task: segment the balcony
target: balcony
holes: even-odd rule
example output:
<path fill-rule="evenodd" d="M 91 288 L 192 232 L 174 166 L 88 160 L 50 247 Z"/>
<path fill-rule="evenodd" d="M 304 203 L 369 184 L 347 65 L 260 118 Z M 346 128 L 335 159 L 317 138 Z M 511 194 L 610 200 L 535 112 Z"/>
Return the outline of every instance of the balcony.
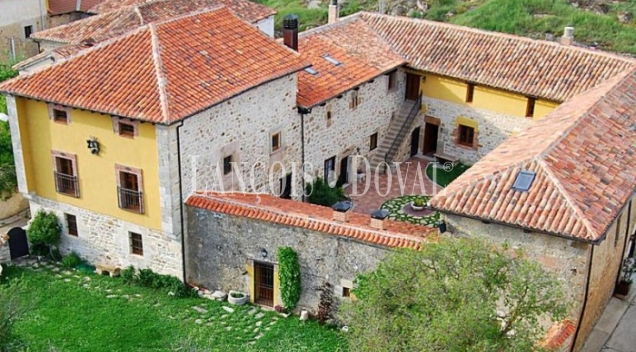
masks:
<path fill-rule="evenodd" d="M 74 176 L 57 172 L 56 170 L 54 173 L 56 189 L 57 192 L 66 195 L 74 197 L 79 198 L 79 187 L 78 180 L 77 176 Z"/>
<path fill-rule="evenodd" d="M 142 214 L 144 213 L 143 200 L 143 192 L 128 189 L 120 187 L 118 187 L 118 195 L 119 207 L 122 209 Z"/>

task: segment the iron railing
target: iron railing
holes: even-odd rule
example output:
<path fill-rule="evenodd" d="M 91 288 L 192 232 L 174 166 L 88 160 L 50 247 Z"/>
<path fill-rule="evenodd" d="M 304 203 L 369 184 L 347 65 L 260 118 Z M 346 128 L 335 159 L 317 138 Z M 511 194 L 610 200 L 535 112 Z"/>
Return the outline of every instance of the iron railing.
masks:
<path fill-rule="evenodd" d="M 137 191 L 124 188 L 118 186 L 118 192 L 119 208 L 139 213 L 144 213 L 143 194 L 141 191 Z"/>
<path fill-rule="evenodd" d="M 78 198 L 79 196 L 79 187 L 78 180 L 77 176 L 60 173 L 54 170 L 54 174 L 56 190 L 59 193 Z"/>
<path fill-rule="evenodd" d="M 419 113 L 421 109 L 422 97 L 421 92 L 418 97 L 401 127 L 396 137 L 393 141 L 390 147 L 385 155 L 384 161 L 386 162 L 386 165 L 390 165 L 391 162 L 397 152 L 409 129 L 416 117 Z"/>

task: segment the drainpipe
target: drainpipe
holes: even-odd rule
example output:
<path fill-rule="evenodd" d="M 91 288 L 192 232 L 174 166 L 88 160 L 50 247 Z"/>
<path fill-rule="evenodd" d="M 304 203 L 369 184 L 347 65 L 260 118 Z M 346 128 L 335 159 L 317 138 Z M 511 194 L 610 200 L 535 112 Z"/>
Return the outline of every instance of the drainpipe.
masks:
<path fill-rule="evenodd" d="M 299 106 L 298 111 L 301 117 L 301 150 L 302 172 L 302 201 L 304 202 L 306 201 L 305 190 L 305 178 L 304 180 L 305 172 L 305 167 L 304 169 L 305 161 L 305 138 L 304 119 L 305 115 L 311 113 L 311 108 L 305 108 Z"/>
<path fill-rule="evenodd" d="M 180 216 L 181 245 L 182 263 L 183 282 L 187 284 L 186 267 L 186 260 L 185 237 L 184 210 L 183 190 L 182 181 L 182 167 L 181 160 L 180 137 L 180 129 L 183 125 L 183 121 L 180 122 L 176 129 L 177 153 L 177 161 L 179 172 L 179 194 Z"/>
<path fill-rule="evenodd" d="M 581 311 L 574 335 L 570 351 L 572 352 L 575 350 L 576 344 L 581 327 L 581 324 L 585 314 L 585 310 L 588 302 L 589 290 L 591 278 L 592 264 L 594 255 L 594 251 L 595 245 L 591 245 L 590 257 L 588 262 L 587 275 L 585 290 L 585 294 L 583 304 L 581 308 Z"/>

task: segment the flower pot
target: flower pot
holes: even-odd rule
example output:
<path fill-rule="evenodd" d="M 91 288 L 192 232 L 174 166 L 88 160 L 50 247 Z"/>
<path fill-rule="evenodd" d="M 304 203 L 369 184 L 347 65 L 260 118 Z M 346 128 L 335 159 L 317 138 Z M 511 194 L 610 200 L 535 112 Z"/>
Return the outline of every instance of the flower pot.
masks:
<path fill-rule="evenodd" d="M 410 205 L 412 209 L 416 211 L 420 211 L 424 210 L 425 206 L 426 205 L 418 206 L 417 206 L 412 202 L 411 201 Z"/>
<path fill-rule="evenodd" d="M 630 289 L 631 283 L 621 280 L 615 289 L 615 294 L 626 296 L 628 295 Z"/>
<path fill-rule="evenodd" d="M 248 300 L 248 295 L 244 294 L 243 292 L 230 290 L 227 299 L 230 304 L 238 305 L 242 305 L 246 304 Z M 234 297 L 235 295 L 239 297 Z"/>

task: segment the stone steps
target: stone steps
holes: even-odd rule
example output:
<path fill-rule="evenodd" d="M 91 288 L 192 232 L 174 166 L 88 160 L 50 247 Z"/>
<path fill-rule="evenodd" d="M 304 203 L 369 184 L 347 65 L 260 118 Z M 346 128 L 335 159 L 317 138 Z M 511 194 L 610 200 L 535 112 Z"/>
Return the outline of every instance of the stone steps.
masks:
<path fill-rule="evenodd" d="M 373 157 L 370 161 L 371 171 L 374 172 L 379 164 L 383 162 L 386 154 L 390 148 L 394 140 L 396 140 L 402 126 L 406 120 L 415 102 L 411 101 L 405 101 L 402 105 L 397 115 L 391 122 L 383 140 L 378 147 Z M 399 141 L 400 145 L 405 141 Z"/>

